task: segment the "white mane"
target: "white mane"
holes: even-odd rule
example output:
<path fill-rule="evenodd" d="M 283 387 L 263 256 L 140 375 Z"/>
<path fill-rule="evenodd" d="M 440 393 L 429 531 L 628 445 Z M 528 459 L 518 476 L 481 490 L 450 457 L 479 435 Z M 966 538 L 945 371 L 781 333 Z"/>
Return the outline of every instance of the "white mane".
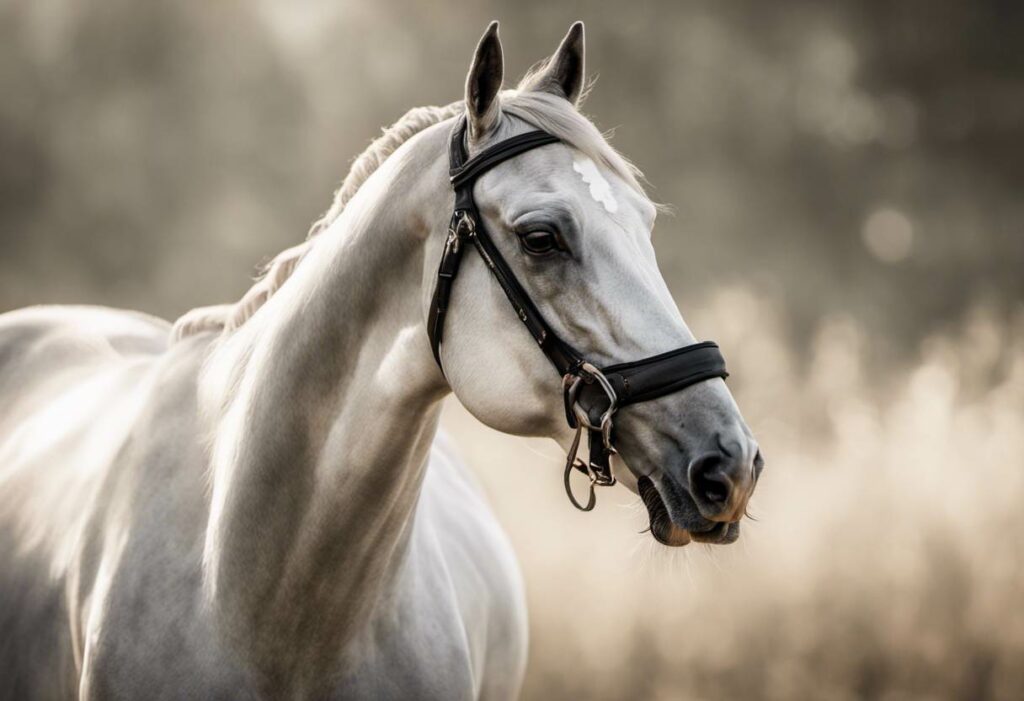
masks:
<path fill-rule="evenodd" d="M 286 282 L 305 255 L 316 246 L 317 236 L 335 220 L 362 185 L 403 143 L 424 129 L 461 114 L 465 104 L 460 100 L 445 106 L 418 107 L 411 110 L 374 140 L 355 161 L 335 196 L 331 206 L 312 226 L 306 240 L 278 254 L 264 267 L 262 275 L 237 303 L 197 308 L 186 313 L 176 321 L 171 335 L 175 340 L 206 331 L 232 331 L 243 324 Z M 617 152 L 592 123 L 565 99 L 549 93 L 529 90 L 532 75 L 527 75 L 516 89 L 501 93 L 502 110 L 554 135 L 609 169 L 643 195 L 643 190 L 639 182 L 641 172 Z"/>

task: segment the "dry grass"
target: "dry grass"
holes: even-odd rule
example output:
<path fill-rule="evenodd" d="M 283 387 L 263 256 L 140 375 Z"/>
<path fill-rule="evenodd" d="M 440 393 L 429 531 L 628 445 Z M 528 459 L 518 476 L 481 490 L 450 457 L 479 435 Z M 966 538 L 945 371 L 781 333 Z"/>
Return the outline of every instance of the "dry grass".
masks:
<path fill-rule="evenodd" d="M 521 556 L 530 598 L 532 646 L 526 698 L 849 699 L 1017 699 L 1024 691 L 1024 452 L 1024 315 L 1007 324 L 980 306 L 958 328 L 924 343 L 917 363 L 884 371 L 866 365 L 876 348 L 853 323 L 840 317 L 824 323 L 803 357 L 787 348 L 777 308 L 747 291 L 733 288 L 714 296 L 692 326 L 724 345 L 734 374 L 733 389 L 768 458 L 768 466 L 740 543 L 725 549 L 694 548 L 668 552 L 637 533 L 645 524 L 631 494 L 604 495 L 596 515 L 575 514 L 563 500 L 554 446 L 506 437 L 475 426 L 454 406 L 446 419 L 482 478 Z"/>

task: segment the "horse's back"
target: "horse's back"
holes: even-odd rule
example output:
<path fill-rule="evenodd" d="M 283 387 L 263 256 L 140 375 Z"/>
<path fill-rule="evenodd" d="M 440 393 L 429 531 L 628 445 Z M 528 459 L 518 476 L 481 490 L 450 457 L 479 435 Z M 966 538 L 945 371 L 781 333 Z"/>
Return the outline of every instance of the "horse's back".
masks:
<path fill-rule="evenodd" d="M 13 411 L 12 404 L 22 404 L 27 400 L 44 401 L 68 388 L 69 377 L 79 376 L 97 367 L 121 365 L 162 352 L 168 345 L 169 325 L 164 321 L 140 313 L 96 307 L 42 306 L 22 309 L 0 315 L 0 399 L 4 400 L 0 412 L 0 428 L 12 418 L 16 419 L 24 413 Z M 48 385 L 53 391 L 48 394 L 43 387 Z"/>
<path fill-rule="evenodd" d="M 58 469 L 59 464 L 73 462 L 68 448 L 75 447 L 74 462 L 82 464 L 81 445 L 72 445 L 74 438 L 95 432 L 95 423 L 123 408 L 136 395 L 140 378 L 153 366 L 153 359 L 167 348 L 168 323 L 141 314 L 94 307 L 34 307 L 0 315 L 0 488 L 9 487 L 12 479 L 32 465 L 47 469 Z M 115 418 L 126 426 L 131 417 L 123 413 Z M 8 492 L 0 492 L 3 500 L 10 501 Z M 85 471 L 83 467 L 74 468 L 79 474 Z"/>
<path fill-rule="evenodd" d="M 166 324 L 142 315 L 90 307 L 36 307 L 0 315 L 0 562 L 0 631 L 0 665 L 4 670 L 4 683 L 0 685 L 0 698 L 65 698 L 77 695 L 75 644 L 68 622 L 68 575 L 105 477 L 113 444 L 108 447 L 89 439 L 98 424 L 127 423 L 142 360 L 166 347 Z"/>

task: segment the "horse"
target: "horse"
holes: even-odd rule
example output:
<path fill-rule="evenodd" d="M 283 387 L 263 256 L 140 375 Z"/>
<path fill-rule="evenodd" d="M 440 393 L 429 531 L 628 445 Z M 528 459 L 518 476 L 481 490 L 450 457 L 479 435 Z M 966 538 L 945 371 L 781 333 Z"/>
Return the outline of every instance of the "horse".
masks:
<path fill-rule="evenodd" d="M 574 23 L 556 51 L 511 90 L 503 90 L 503 51 L 494 22 L 477 45 L 462 99 L 446 106 L 412 109 L 358 157 L 328 210 L 304 242 L 280 254 L 240 302 L 192 310 L 173 324 L 141 313 L 94 307 L 34 307 L 0 315 L 0 699 L 515 698 L 527 664 L 527 621 L 522 580 L 512 548 L 475 481 L 437 425 L 442 400 L 451 392 L 479 421 L 509 434 L 550 437 L 571 453 L 566 467 L 590 471 L 591 487 L 617 481 L 643 497 L 655 539 L 667 545 L 733 542 L 764 463 L 719 368 L 672 390 L 594 418 L 577 400 L 577 385 L 614 403 L 646 370 L 611 381 L 610 363 L 648 355 L 662 364 L 695 343 L 658 270 L 650 237 L 657 212 L 633 168 L 577 109 L 585 91 L 583 26 Z M 488 160 L 465 189 L 494 249 L 460 259 L 458 283 L 446 286 L 447 324 L 439 341 L 427 328 L 444 270 L 462 240 L 462 219 L 454 228 L 450 144 Z M 561 380 L 545 361 L 547 333 L 570 340 L 582 357 Z M 527 296 L 510 314 L 508 281 L 494 285 L 498 253 Z M 591 436 L 591 462 L 573 461 L 583 429 Z M 523 151 L 496 163 L 494 146 L 511 142 Z M 523 333 L 531 313 L 544 320 L 544 329 Z M 597 468 L 612 455 L 608 475 Z"/>

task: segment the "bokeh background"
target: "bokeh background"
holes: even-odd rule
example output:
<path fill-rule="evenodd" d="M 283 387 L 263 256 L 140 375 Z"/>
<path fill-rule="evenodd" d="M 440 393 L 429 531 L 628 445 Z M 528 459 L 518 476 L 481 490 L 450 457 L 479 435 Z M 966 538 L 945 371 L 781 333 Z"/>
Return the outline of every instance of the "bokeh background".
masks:
<path fill-rule="evenodd" d="M 587 21 L 588 71 L 599 79 L 585 110 L 647 174 L 654 199 L 673 205 L 676 214 L 659 219 L 655 240 L 665 277 L 696 334 L 722 343 L 734 374 L 730 383 L 769 460 L 750 522 L 736 546 L 667 552 L 637 532 L 646 524 L 633 496 L 604 492 L 596 514 L 576 514 L 564 500 L 554 445 L 496 435 L 451 404 L 444 420 L 478 472 L 523 562 L 531 613 L 532 647 L 525 697 L 535 699 L 1017 699 L 1024 695 L 1024 40 L 1024 5 L 1016 2 L 841 1 L 631 2 L 312 0 L 191 2 L 115 0 L 5 0 L 0 6 L 0 311 L 53 301 L 133 307 L 171 318 L 194 306 L 239 298 L 258 263 L 302 239 L 354 158 L 376 133 L 411 107 L 458 99 L 473 46 L 489 19 L 501 19 L 507 75 L 515 77 L 553 49 L 573 19 Z"/>

